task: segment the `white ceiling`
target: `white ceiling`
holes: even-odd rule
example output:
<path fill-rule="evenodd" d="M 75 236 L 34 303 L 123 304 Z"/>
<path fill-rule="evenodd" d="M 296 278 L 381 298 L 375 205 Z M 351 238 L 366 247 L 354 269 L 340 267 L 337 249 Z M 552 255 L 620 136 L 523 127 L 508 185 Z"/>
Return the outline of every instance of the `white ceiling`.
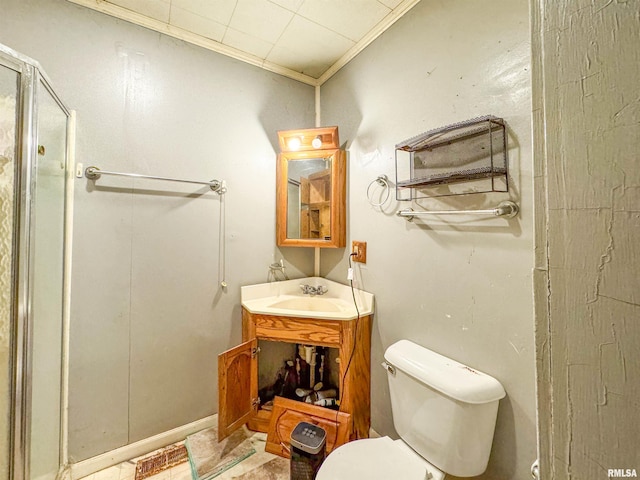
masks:
<path fill-rule="evenodd" d="M 420 0 L 68 0 L 73 2 L 204 47 L 312 85 L 322 84 Z"/>

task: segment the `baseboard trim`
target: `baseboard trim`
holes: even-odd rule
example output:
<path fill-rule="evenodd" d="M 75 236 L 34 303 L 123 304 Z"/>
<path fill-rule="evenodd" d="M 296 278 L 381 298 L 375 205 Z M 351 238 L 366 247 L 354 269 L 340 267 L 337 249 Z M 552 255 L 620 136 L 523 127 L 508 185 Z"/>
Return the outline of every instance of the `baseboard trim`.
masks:
<path fill-rule="evenodd" d="M 70 465 L 71 473 L 71 479 L 76 480 L 92 474 L 104 469 L 118 464 L 153 451 L 176 442 L 183 440 L 189 435 L 198 431 L 214 426 L 217 422 L 217 415 L 213 415 L 131 444 L 116 449 L 105 453 Z"/>

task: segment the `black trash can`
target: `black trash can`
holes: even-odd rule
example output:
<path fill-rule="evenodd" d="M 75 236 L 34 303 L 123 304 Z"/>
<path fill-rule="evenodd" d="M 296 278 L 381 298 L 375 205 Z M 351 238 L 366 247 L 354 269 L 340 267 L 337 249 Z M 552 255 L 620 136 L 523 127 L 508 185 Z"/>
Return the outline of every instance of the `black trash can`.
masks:
<path fill-rule="evenodd" d="M 314 480 L 319 469 L 325 457 L 326 431 L 320 427 L 306 422 L 300 422 L 294 429 L 290 437 L 291 452 L 290 475 L 290 480 Z"/>

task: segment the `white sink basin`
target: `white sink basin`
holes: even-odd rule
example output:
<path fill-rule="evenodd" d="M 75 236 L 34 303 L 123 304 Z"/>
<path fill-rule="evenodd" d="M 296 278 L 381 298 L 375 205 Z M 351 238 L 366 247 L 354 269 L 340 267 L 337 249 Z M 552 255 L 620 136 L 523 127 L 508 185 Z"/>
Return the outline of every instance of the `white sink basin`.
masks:
<path fill-rule="evenodd" d="M 258 313 L 272 315 L 335 320 L 350 320 L 373 313 L 373 295 L 364 291 L 355 289 L 352 295 L 351 287 L 318 277 L 310 277 L 301 279 L 261 284 L 241 287 L 241 300 L 242 306 L 252 313 Z M 327 292 L 322 295 L 303 295 L 299 285 L 323 286 L 327 288 Z M 354 303 L 354 293 L 358 307 L 357 311 Z"/>
<path fill-rule="evenodd" d="M 337 304 L 340 300 L 319 297 L 295 297 L 277 301 L 269 306 L 272 308 L 278 308 L 290 310 L 301 310 L 317 312 L 339 312 L 344 310 L 344 306 Z"/>

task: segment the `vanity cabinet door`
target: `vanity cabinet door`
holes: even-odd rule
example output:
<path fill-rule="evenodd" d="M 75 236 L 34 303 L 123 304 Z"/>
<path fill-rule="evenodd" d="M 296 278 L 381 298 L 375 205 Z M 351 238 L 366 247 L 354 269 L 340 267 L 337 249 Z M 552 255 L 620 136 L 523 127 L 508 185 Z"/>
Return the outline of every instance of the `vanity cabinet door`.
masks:
<path fill-rule="evenodd" d="M 258 395 L 258 366 L 257 361 L 258 341 L 254 338 L 218 355 L 218 381 L 219 399 L 218 422 L 218 441 L 222 440 L 246 423 L 255 415 L 259 404 Z"/>

